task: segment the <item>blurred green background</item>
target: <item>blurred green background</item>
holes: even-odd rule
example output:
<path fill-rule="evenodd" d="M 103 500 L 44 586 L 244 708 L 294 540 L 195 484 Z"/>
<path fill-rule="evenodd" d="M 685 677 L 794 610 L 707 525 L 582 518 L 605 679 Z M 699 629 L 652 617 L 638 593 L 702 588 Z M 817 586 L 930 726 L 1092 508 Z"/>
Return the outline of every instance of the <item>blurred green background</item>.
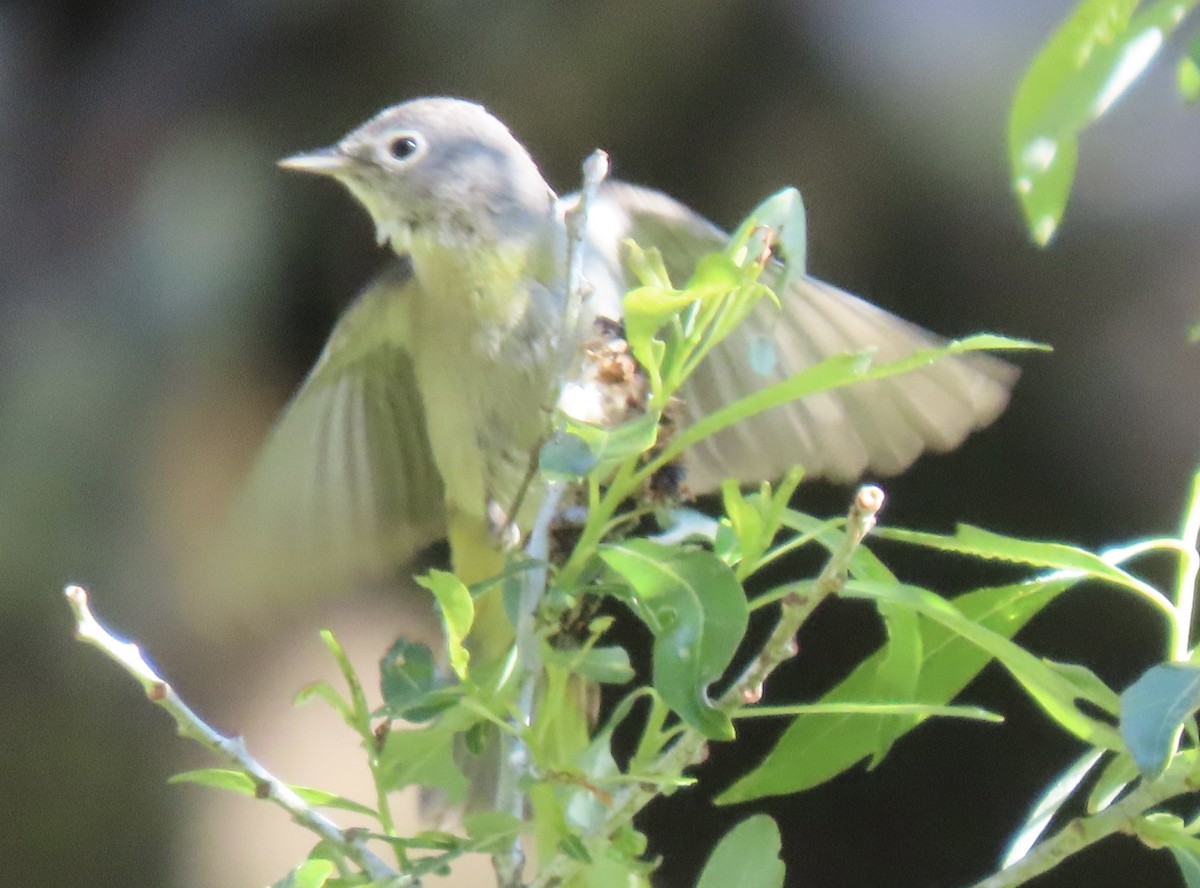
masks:
<path fill-rule="evenodd" d="M 10 0 L 0 6 L 0 883 L 16 886 L 259 885 L 241 863 L 269 857 L 257 825 L 289 828 L 283 813 L 240 801 L 251 823 L 224 846 L 205 790 L 163 785 L 170 772 L 201 761 L 117 669 L 72 641 L 61 585 L 86 582 L 104 619 L 138 641 L 198 707 L 231 733 L 281 710 L 312 671 L 286 677 L 268 702 L 249 694 L 297 649 L 321 659 L 312 626 L 333 620 L 375 627 L 358 652 L 368 666 L 403 622 L 384 600 L 342 604 L 322 614 L 223 615 L 188 591 L 203 541 L 277 411 L 315 356 L 337 312 L 383 260 L 365 215 L 336 187 L 276 171 L 276 157 L 328 143 L 382 106 L 423 94 L 456 94 L 484 102 L 522 138 L 561 192 L 575 188 L 578 162 L 596 145 L 611 152 L 617 176 L 667 190 L 726 226 L 781 185 L 798 185 L 808 204 L 812 272 L 949 336 L 987 329 L 1053 343 L 1054 355 L 1029 355 L 1009 413 L 954 455 L 924 459 L 905 477 L 889 481 L 888 522 L 946 531 L 959 519 L 1002 532 L 1098 545 L 1173 529 L 1198 448 L 1197 352 L 1184 335 L 1200 314 L 1200 117 L 1181 108 L 1163 64 L 1083 140 L 1079 180 L 1058 241 L 1046 252 L 1029 245 L 1007 182 L 1004 129 L 1009 100 L 1024 67 L 1072 3 L 1035 0 L 740 2 L 733 0 L 428 0 L 208 0 Z M 1007 725 L 929 724 L 904 741 L 877 772 L 856 771 L 815 792 L 760 806 L 781 820 L 791 885 L 959 885 L 986 873 L 1039 790 L 1075 751 L 997 674 L 985 673 L 969 698 L 1010 715 Z M 1146 608 L 1100 589 L 1069 594 L 1023 636 L 1039 653 L 1088 663 L 1121 687 L 1160 654 L 1161 636 Z M 820 692 L 879 641 L 875 620 L 862 607 L 831 604 L 804 630 L 802 653 L 770 690 L 791 699 Z M 716 837 L 746 810 L 715 811 L 695 789 L 654 805 L 642 823 L 665 862 L 658 884 L 689 885 Z M 1169 862 L 1128 842 L 1093 850 L 1037 883 L 1044 886 L 1174 884 Z M 991 575 L 972 565 L 879 548 L 901 575 L 952 592 Z M 719 787 L 779 729 L 754 723 L 743 747 L 717 750 L 700 776 Z M 280 740 L 296 761 L 284 777 L 309 781 L 308 725 Z M 816 487 L 801 505 L 841 512 L 847 492 Z"/>

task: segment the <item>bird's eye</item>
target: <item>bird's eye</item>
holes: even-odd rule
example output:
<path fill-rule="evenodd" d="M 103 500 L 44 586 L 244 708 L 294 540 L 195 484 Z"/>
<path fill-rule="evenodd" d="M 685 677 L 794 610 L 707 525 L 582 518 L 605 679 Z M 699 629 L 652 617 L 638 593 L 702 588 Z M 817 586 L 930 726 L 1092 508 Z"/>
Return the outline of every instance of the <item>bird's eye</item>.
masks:
<path fill-rule="evenodd" d="M 401 135 L 393 138 L 388 144 L 388 150 L 391 156 L 397 160 L 407 160 L 419 149 L 419 141 L 413 135 Z"/>

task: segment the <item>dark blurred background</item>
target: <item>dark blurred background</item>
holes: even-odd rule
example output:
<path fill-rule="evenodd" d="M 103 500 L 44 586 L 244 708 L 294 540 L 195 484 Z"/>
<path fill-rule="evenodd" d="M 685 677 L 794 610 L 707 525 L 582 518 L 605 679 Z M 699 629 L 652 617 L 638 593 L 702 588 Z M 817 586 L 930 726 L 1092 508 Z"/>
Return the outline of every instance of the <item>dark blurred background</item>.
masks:
<path fill-rule="evenodd" d="M 1177 101 L 1167 58 L 1083 141 L 1077 187 L 1058 240 L 1048 251 L 1031 247 L 1010 194 L 1004 150 L 1007 107 L 1021 72 L 1072 2 L 658 0 L 654 2 L 271 0 L 12 0 L 0 6 L 0 856 L 3 883 L 15 886 L 247 886 L 263 884 L 308 843 L 278 810 L 163 781 L 175 769 L 203 762 L 117 668 L 72 641 L 62 584 L 87 582 L 105 619 L 134 638 L 220 728 L 239 732 L 290 780 L 321 783 L 310 771 L 332 757 L 357 761 L 352 738 L 331 719 L 290 713 L 290 693 L 328 670 L 312 628 L 333 622 L 367 670 L 403 621 L 389 601 L 343 603 L 324 612 L 226 618 L 187 592 L 201 543 L 282 403 L 310 364 L 339 310 L 382 261 L 366 216 L 335 186 L 277 172 L 276 157 L 328 143 L 382 106 L 427 93 L 482 100 L 525 141 L 556 188 L 573 190 L 580 159 L 597 144 L 610 150 L 618 176 L 667 190 L 726 226 L 783 184 L 800 186 L 809 208 L 811 271 L 947 335 L 991 330 L 1053 343 L 1054 354 L 1020 356 L 1025 372 L 1007 415 L 952 456 L 925 458 L 906 476 L 889 482 L 888 522 L 942 531 L 960 519 L 1002 532 L 1099 546 L 1174 530 L 1198 451 L 1197 351 L 1184 336 L 1200 315 L 1200 118 Z M 931 722 L 904 740 L 877 772 L 854 771 L 820 790 L 758 806 L 780 819 L 792 885 L 958 886 L 987 873 L 1042 786 L 1080 751 L 992 669 L 966 695 L 1009 716 L 1005 726 Z M 1164 632 L 1146 605 L 1104 589 L 1081 587 L 1064 596 L 1022 636 L 1040 654 L 1087 663 L 1120 688 L 1164 652 Z M 705 800 L 762 751 L 779 728 L 755 724 L 744 746 L 719 751 L 700 773 L 703 785 L 654 806 L 641 822 L 664 861 L 658 885 L 689 885 L 717 836 L 752 809 L 716 810 Z M 825 688 L 880 640 L 875 619 L 862 607 L 832 603 L 804 631 L 802 655 L 769 691 L 796 700 Z M 1168 858 L 1119 839 L 1080 856 L 1036 884 L 1058 886 L 1180 885 Z M 1012 574 L 880 545 L 898 573 L 948 593 Z M 840 513 L 849 491 L 813 488 L 801 505 Z M 269 828 L 291 835 L 288 852 L 270 850 Z M 318 733 L 332 726 L 335 752 L 315 752 Z"/>

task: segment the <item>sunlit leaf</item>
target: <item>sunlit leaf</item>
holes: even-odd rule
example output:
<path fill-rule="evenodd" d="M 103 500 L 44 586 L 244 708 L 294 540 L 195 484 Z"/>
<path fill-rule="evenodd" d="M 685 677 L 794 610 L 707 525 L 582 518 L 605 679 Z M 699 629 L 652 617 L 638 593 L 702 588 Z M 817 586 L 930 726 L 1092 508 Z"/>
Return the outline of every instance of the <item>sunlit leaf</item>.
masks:
<path fill-rule="evenodd" d="M 1013 837 L 1001 865 L 1002 869 L 1013 865 L 1025 857 L 1049 825 L 1052 819 L 1071 796 L 1103 755 L 1103 750 L 1089 750 L 1055 779 L 1035 804 L 1025 822 Z"/>
<path fill-rule="evenodd" d="M 298 706 L 305 704 L 314 699 L 320 699 L 332 707 L 349 725 L 354 726 L 353 710 L 350 705 L 328 681 L 317 681 L 304 686 L 296 693 L 293 703 Z"/>
<path fill-rule="evenodd" d="M 1063 544 L 1026 540 L 997 534 L 970 525 L 959 524 L 953 536 L 948 536 L 891 527 L 877 528 L 876 535 L 882 538 L 925 546 L 943 551 L 1040 567 L 1077 572 L 1081 575 L 1117 584 L 1154 598 L 1161 598 L 1157 591 L 1129 573 L 1082 548 Z"/>
<path fill-rule="evenodd" d="M 659 417 L 656 413 L 649 412 L 611 428 L 604 428 L 575 420 L 568 420 L 566 425 L 570 438 L 583 443 L 591 457 L 590 464 L 577 452 L 571 456 L 579 469 L 586 465 L 583 475 L 595 464 L 611 464 L 641 454 L 653 446 L 657 438 Z"/>
<path fill-rule="evenodd" d="M 687 722 L 714 739 L 731 739 L 734 731 L 727 715 L 712 706 L 707 694 L 707 686 L 721 675 L 728 666 L 744 634 L 748 620 L 748 609 L 743 590 L 729 567 L 709 551 L 663 546 L 643 540 L 635 540 L 602 548 L 600 555 L 608 566 L 628 582 L 633 591 L 626 601 L 654 634 L 653 665 L 653 684 L 662 696 Z"/>
<path fill-rule="evenodd" d="M 1078 134 L 1089 124 L 1104 114 L 1139 77 L 1180 22 L 1185 4 L 1175 0 L 1159 0 L 1139 10 L 1139 0 L 1082 0 L 1041 50 L 1029 68 L 1015 95 L 1009 121 L 1009 151 L 1013 182 L 1033 240 L 1045 246 L 1055 234 L 1070 194 L 1078 156 Z"/>
<path fill-rule="evenodd" d="M 335 871 L 335 866 L 331 861 L 322 859 L 309 859 L 295 868 L 283 878 L 273 884 L 270 888 L 321 888 L 327 884 L 329 879 Z"/>
<path fill-rule="evenodd" d="M 1193 51 L 1179 61 L 1177 69 L 1177 86 L 1180 93 L 1187 102 L 1194 103 L 1200 102 L 1200 63 L 1197 59 L 1197 53 Z"/>
<path fill-rule="evenodd" d="M 755 235 L 759 230 L 764 230 L 773 248 L 777 248 L 776 258 L 781 260 L 782 273 L 771 282 L 777 291 L 783 290 L 789 277 L 806 275 L 807 247 L 807 231 L 806 212 L 800 192 L 794 188 L 786 188 L 770 196 L 755 207 L 731 237 L 731 248 L 738 251 L 751 249 L 754 245 Z"/>
<path fill-rule="evenodd" d="M 178 773 L 169 778 L 170 784 L 191 783 L 235 792 L 250 797 L 259 797 L 266 787 L 244 772 L 231 769 L 207 768 Z M 366 806 L 326 790 L 296 785 L 288 785 L 289 789 L 294 792 L 307 804 L 313 807 L 339 809 L 374 817 L 376 811 Z"/>
<path fill-rule="evenodd" d="M 908 608 L 895 606 L 886 602 L 880 602 L 879 611 L 884 620 L 888 638 L 876 675 L 875 688 L 878 696 L 895 703 L 913 702 L 918 687 L 923 656 L 920 619 L 917 613 Z M 921 718 L 914 716 L 898 716 L 879 720 L 877 728 L 877 736 L 870 766 L 875 767 L 883 760 L 896 740 L 917 725 Z"/>
<path fill-rule="evenodd" d="M 1140 776 L 1135 762 L 1128 753 L 1117 753 L 1101 771 L 1088 795 L 1087 808 L 1088 813 L 1095 813 L 1104 810 L 1114 802 L 1128 785 Z"/>
<path fill-rule="evenodd" d="M 464 641 L 474 621 L 474 606 L 470 591 L 456 576 L 445 571 L 434 570 L 425 575 L 414 578 L 418 584 L 432 592 L 441 612 L 450 662 L 456 674 L 463 680 L 467 677 L 469 657 Z"/>
<path fill-rule="evenodd" d="M 969 619 L 951 603 L 927 590 L 907 584 L 866 582 L 852 579 L 847 584 L 842 594 L 847 597 L 865 597 L 875 600 L 884 600 L 915 609 L 924 616 L 941 623 L 989 653 L 1020 683 L 1046 713 L 1065 729 L 1085 742 L 1114 749 L 1121 748 L 1111 728 L 1083 713 L 1075 704 L 1078 699 L 1087 699 L 1095 705 L 1102 707 L 1104 700 L 1094 700 L 1087 696 L 1087 689 L 1064 677 L 1035 656 L 998 633 L 993 632 Z"/>
<path fill-rule="evenodd" d="M 767 815 L 759 814 L 742 821 L 724 836 L 713 850 L 696 884 L 696 888 L 728 888 L 733 885 L 742 888 L 780 888 L 784 884 L 785 866 L 779 855 L 781 847 L 780 833 L 773 819 Z"/>
<path fill-rule="evenodd" d="M 745 496 L 733 480 L 726 481 L 721 488 L 726 521 L 736 540 L 736 549 L 722 550 L 722 560 L 737 564 L 737 577 L 744 579 L 764 564 L 764 556 L 781 528 L 788 510 L 788 504 L 803 475 L 803 468 L 795 467 L 788 471 L 773 489 L 770 483 L 764 482 L 756 493 Z"/>
<path fill-rule="evenodd" d="M 1114 717 L 1118 715 L 1120 707 L 1120 696 L 1106 684 L 1089 668 L 1081 664 L 1063 663 L 1043 658 L 1041 663 L 1072 684 L 1079 690 L 1080 696 Z"/>
<path fill-rule="evenodd" d="M 623 300 L 626 337 L 632 354 L 641 364 L 651 350 L 650 343 L 665 323 L 696 300 L 696 295 L 688 290 L 665 289 L 656 287 L 641 287 L 627 292 Z M 650 358 L 655 364 L 658 359 Z"/>
<path fill-rule="evenodd" d="M 520 833 L 522 825 L 520 820 L 509 813 L 497 811 L 480 811 L 468 815 L 464 818 L 463 825 L 468 837 L 472 840 L 474 849 L 481 853 L 493 853 L 510 844 Z"/>
<path fill-rule="evenodd" d="M 394 791 L 409 785 L 440 789 L 445 792 L 447 803 L 452 805 L 464 799 L 468 786 L 467 781 L 454 759 L 454 737 L 450 732 L 436 727 L 411 730 L 394 730 L 387 734 L 380 756 L 381 783 L 387 791 Z"/>
<path fill-rule="evenodd" d="M 927 366 L 943 357 L 979 351 L 1045 349 L 1040 344 L 988 334 L 969 337 L 938 347 L 922 349 L 898 360 L 881 364 L 873 364 L 871 350 L 836 355 L 809 367 L 783 381 L 757 390 L 749 395 L 710 413 L 679 433 L 665 449 L 661 459 L 670 460 L 697 442 L 758 413 L 818 392 L 832 390 L 860 382 L 894 376 Z"/>
<path fill-rule="evenodd" d="M 822 715 L 803 716 L 794 721 L 760 765 L 723 793 L 717 801 L 725 805 L 766 796 L 789 794 L 816 786 L 843 772 L 876 751 L 877 733 L 868 716 Z M 914 700 L 940 706 L 954 698 L 990 661 L 992 656 L 941 624 L 921 620 L 922 664 Z M 999 634 L 1010 638 L 1041 610 L 1075 582 L 1065 579 L 979 589 L 956 598 L 953 603 L 964 616 Z M 887 701 L 876 691 L 876 677 L 887 648 L 882 648 L 863 661 L 850 675 L 822 697 L 820 702 L 859 702 L 871 700 Z"/>
<path fill-rule="evenodd" d="M 1178 816 L 1165 812 L 1158 811 L 1145 814 L 1132 821 L 1133 834 L 1151 848 L 1166 848 L 1172 853 L 1188 888 L 1200 888 L 1200 839 L 1190 833 L 1187 824 Z"/>
<path fill-rule="evenodd" d="M 1189 846 L 1168 845 L 1167 849 L 1172 855 L 1182 875 L 1187 888 L 1200 888 L 1200 848 Z"/>
<path fill-rule="evenodd" d="M 236 792 L 249 797 L 257 797 L 259 783 L 244 772 L 230 769 L 214 768 L 202 768 L 174 774 L 167 781 L 172 784 L 189 783 Z"/>
<path fill-rule="evenodd" d="M 620 646 L 605 646 L 581 650 L 550 648 L 545 652 L 544 659 L 547 663 L 554 664 L 592 681 L 603 684 L 624 684 L 632 680 L 635 676 L 627 651 Z"/>

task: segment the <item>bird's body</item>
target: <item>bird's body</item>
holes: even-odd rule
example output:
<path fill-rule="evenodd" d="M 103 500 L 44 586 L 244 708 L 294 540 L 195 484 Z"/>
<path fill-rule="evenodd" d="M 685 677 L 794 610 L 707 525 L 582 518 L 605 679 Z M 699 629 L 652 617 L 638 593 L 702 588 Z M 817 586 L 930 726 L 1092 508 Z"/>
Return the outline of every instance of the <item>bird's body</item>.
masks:
<path fill-rule="evenodd" d="M 379 239 L 396 253 L 392 264 L 341 318 L 320 360 L 276 427 L 247 489 L 249 521 L 321 565 L 302 572 L 310 585 L 393 572 L 420 546 L 448 533 L 455 565 L 472 582 L 498 568 L 495 510 L 524 525 L 529 508 L 513 515 L 533 454 L 548 429 L 564 361 L 596 314 L 619 318 L 626 281 L 619 245 L 625 237 L 660 250 L 674 280 L 685 281 L 699 255 L 721 248 L 726 235 L 687 207 L 657 192 L 618 182 L 604 183 L 592 203 L 585 243 L 585 276 L 592 293 L 577 329 L 565 330 L 566 200 L 557 198 L 524 148 L 499 121 L 478 105 L 453 98 L 416 99 L 383 111 L 331 148 L 287 159 L 282 166 L 337 177 L 371 214 Z M 897 378 L 864 383 L 772 410 L 704 442 L 686 461 L 688 485 L 697 493 L 712 489 L 726 476 L 747 482 L 767 479 L 800 462 L 812 474 L 847 481 L 867 471 L 890 475 L 905 468 L 923 449 L 948 450 L 1001 412 L 1016 374 L 1008 363 L 975 355 L 949 358 Z M 781 309 L 764 300 L 742 327 L 709 356 L 682 391 L 682 415 L 692 421 L 757 388 L 840 352 L 874 349 L 879 360 L 895 360 L 939 341 L 933 335 L 815 279 L 798 275 L 779 292 Z M 750 360 L 751 342 L 770 341 L 777 358 L 767 372 Z M 257 560 L 277 576 L 284 557 L 262 559 Z"/>

